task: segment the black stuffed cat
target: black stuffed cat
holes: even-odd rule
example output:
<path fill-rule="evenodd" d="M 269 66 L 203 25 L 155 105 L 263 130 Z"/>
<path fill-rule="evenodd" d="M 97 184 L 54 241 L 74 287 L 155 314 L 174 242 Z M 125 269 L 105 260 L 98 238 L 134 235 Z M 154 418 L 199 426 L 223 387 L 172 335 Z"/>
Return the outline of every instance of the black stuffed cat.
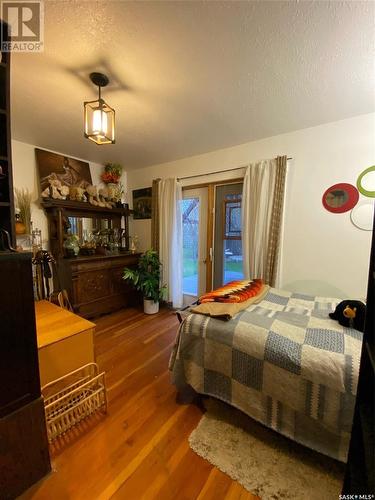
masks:
<path fill-rule="evenodd" d="M 330 318 L 338 321 L 340 325 L 347 327 L 353 328 L 362 332 L 364 332 L 364 328 L 366 311 L 366 305 L 360 301 L 352 300 L 344 300 L 337 305 L 335 311 L 329 314 Z"/>

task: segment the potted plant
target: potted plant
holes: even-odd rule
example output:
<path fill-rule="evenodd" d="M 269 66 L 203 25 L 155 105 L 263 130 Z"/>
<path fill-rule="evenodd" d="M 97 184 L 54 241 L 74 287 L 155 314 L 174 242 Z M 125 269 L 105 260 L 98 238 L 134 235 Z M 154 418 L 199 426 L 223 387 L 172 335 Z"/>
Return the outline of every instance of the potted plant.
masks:
<path fill-rule="evenodd" d="M 167 289 L 166 285 L 160 285 L 161 271 L 161 264 L 157 252 L 153 250 L 148 250 L 140 257 L 137 269 L 124 268 L 123 279 L 131 281 L 136 289 L 142 293 L 144 300 L 144 312 L 147 314 L 156 314 L 159 310 L 159 301 L 165 298 Z"/>

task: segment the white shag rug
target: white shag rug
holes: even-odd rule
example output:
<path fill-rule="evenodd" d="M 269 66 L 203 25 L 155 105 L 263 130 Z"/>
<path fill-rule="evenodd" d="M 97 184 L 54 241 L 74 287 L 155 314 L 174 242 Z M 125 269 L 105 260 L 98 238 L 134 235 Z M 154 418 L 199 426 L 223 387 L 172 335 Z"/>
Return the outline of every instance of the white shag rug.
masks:
<path fill-rule="evenodd" d="M 190 447 L 199 455 L 238 482 L 251 493 L 260 497 L 264 500 L 292 499 L 305 500 L 337 500 L 341 491 L 345 469 L 344 465 L 298 444 L 261 425 L 241 412 L 215 399 L 209 399 L 205 404 L 207 411 L 189 438 Z"/>

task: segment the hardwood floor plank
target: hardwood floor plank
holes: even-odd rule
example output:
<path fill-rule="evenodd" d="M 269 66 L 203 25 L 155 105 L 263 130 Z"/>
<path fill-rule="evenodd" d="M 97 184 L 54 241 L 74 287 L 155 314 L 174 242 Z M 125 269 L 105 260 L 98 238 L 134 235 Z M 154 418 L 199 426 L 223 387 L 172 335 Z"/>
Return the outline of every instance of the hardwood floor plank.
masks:
<path fill-rule="evenodd" d="M 231 485 L 232 481 L 228 476 L 215 467 L 211 471 L 209 476 L 206 482 L 197 499 L 198 500 L 215 500 L 219 498 L 224 498 L 227 492 Z"/>
<path fill-rule="evenodd" d="M 138 498 L 160 498 L 173 496 L 169 484 L 173 480 L 174 472 L 188 451 L 187 438 L 196 426 L 197 418 L 201 416 L 201 410 L 191 407 L 187 413 L 185 413 L 183 418 L 179 419 L 166 435 L 157 443 L 148 458 L 141 465 L 133 476 L 118 490 L 118 494 L 115 498 L 124 498 L 125 495 L 131 495 L 137 493 Z M 153 466 L 154 462 L 160 464 L 157 471 L 158 473 L 156 477 L 154 475 L 155 468 Z M 160 493 L 164 487 L 163 495 Z M 143 489 L 139 489 L 143 483 Z"/>
<path fill-rule="evenodd" d="M 181 406 L 176 411 L 156 433 L 152 437 L 148 443 L 147 443 L 127 466 L 117 475 L 100 495 L 97 500 L 106 500 L 116 493 L 120 487 L 132 473 L 134 473 L 136 470 L 158 442 L 171 428 L 180 417 L 184 415 L 187 411 L 186 407 Z"/>
<path fill-rule="evenodd" d="M 178 322 L 174 313 L 166 308 L 156 315 L 148 316 L 138 309 L 132 308 L 99 318 L 96 322 L 95 347 L 99 368 L 106 371 L 109 404 L 107 416 L 96 414 L 83 421 L 51 446 L 53 471 L 49 476 L 31 488 L 20 497 L 24 500 L 95 500 L 99 499 L 132 500 L 191 500 L 252 499 L 256 498 L 196 454 L 189 447 L 188 438 L 202 416 L 202 410 L 193 405 L 180 406 L 176 402 L 176 391 L 170 380 L 168 361 L 178 328 Z"/>
<path fill-rule="evenodd" d="M 252 495 L 246 490 L 238 483 L 233 481 L 230 486 L 227 493 L 224 497 L 220 497 L 224 500 L 249 500 L 249 497 L 250 498 L 254 500 L 260 500 L 259 497 Z"/>
<path fill-rule="evenodd" d="M 172 343 L 167 344 L 167 346 L 142 364 L 138 366 L 131 371 L 123 377 L 118 380 L 115 383 L 108 387 L 108 391 L 114 390 L 116 387 L 124 383 L 126 380 L 128 378 L 133 374 L 143 369 L 148 365 L 154 360 L 162 355 L 167 352 L 170 353 L 171 349 L 173 345 L 173 341 Z"/>

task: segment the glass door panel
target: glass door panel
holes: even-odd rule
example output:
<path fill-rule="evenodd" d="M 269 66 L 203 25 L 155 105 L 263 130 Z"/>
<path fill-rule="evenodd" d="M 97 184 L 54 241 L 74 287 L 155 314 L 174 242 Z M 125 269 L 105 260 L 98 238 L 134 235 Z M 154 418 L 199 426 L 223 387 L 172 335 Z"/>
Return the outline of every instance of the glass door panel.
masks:
<path fill-rule="evenodd" d="M 243 279 L 243 269 L 241 232 L 242 234 L 241 211 L 242 183 L 223 185 L 216 187 L 215 202 L 214 254 L 213 284 L 215 289 L 231 281 Z"/>
<path fill-rule="evenodd" d="M 183 234 L 183 285 L 184 303 L 188 304 L 194 302 L 198 296 L 205 292 L 206 280 L 207 224 L 207 188 L 201 188 L 197 189 L 183 190 L 182 212 Z"/>
<path fill-rule="evenodd" d="M 197 297 L 198 291 L 198 269 L 199 247 L 199 198 L 191 197 L 183 199 L 182 204 L 183 234 L 183 292 Z"/>

